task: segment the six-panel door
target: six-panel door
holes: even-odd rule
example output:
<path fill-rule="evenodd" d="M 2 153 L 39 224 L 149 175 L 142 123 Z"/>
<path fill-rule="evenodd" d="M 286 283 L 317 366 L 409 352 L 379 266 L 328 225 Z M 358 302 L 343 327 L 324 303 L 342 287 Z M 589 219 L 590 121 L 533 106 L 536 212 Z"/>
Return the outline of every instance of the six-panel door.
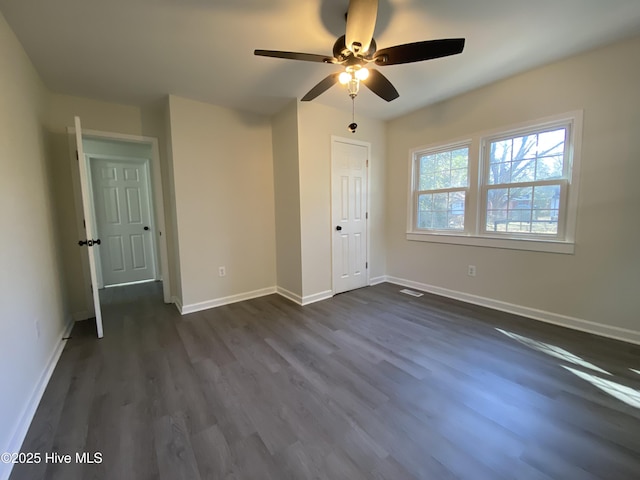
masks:
<path fill-rule="evenodd" d="M 332 150 L 332 202 L 333 234 L 333 286 L 334 294 L 366 286 L 368 282 L 366 271 L 367 251 L 367 170 L 368 147 L 362 145 L 334 140 Z"/>
<path fill-rule="evenodd" d="M 94 195 L 94 203 L 98 233 L 101 239 L 100 253 L 103 283 L 107 286 L 155 279 L 154 257 L 147 161 L 118 161 L 103 159 L 91 159 L 92 184 Z"/>

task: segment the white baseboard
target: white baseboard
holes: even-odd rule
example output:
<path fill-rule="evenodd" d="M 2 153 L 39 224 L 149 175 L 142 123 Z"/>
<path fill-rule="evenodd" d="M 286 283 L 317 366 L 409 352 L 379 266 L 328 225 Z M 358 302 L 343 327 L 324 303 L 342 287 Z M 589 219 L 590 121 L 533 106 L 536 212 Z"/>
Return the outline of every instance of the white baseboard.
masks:
<path fill-rule="evenodd" d="M 74 319 L 70 318 L 64 329 L 59 335 L 58 340 L 40 377 L 33 390 L 20 417 L 20 419 L 8 444 L 1 452 L 20 452 L 23 443 L 35 414 L 45 390 L 66 344 L 66 340 L 62 340 L 69 336 L 74 325 Z M 14 464 L 0 462 L 0 480 L 5 480 L 9 478 Z"/>
<path fill-rule="evenodd" d="M 395 284 L 450 298 L 477 305 L 557 325 L 568 328 L 622 341 L 635 344 L 640 344 L 640 331 L 636 331 L 602 324 L 586 320 L 555 313 L 522 306 L 475 295 L 391 276 L 385 276 L 385 281 Z"/>
<path fill-rule="evenodd" d="M 315 294 L 302 297 L 281 287 L 276 287 L 277 289 L 276 293 L 290 300 L 299 305 L 303 306 L 320 301 L 333 297 L 333 292 L 329 290 Z"/>
<path fill-rule="evenodd" d="M 383 283 L 387 281 L 387 276 L 383 276 L 385 275 L 381 276 L 375 277 L 370 278 L 369 283 L 370 286 L 373 286 L 378 284 Z"/>
<path fill-rule="evenodd" d="M 301 305 L 305 306 L 306 305 L 328 299 L 333 297 L 333 290 L 325 290 L 327 291 L 320 292 L 315 294 L 309 295 L 303 297 Z"/>
<path fill-rule="evenodd" d="M 182 314 L 182 303 L 180 299 L 176 296 L 173 296 L 171 299 L 171 303 L 173 303 L 181 314 Z"/>
<path fill-rule="evenodd" d="M 303 301 L 301 296 L 290 291 L 279 286 L 277 286 L 276 289 L 276 293 L 299 305 L 303 305 Z"/>
<path fill-rule="evenodd" d="M 274 286 L 252 291 L 193 304 L 186 305 L 182 305 L 181 301 L 176 296 L 172 299 L 180 313 L 183 315 L 242 301 L 260 297 L 276 293 L 302 306 L 306 305 L 333 297 L 333 292 L 329 290 L 302 297 L 301 296 L 281 287 Z"/>
<path fill-rule="evenodd" d="M 176 299 L 176 305 L 181 314 L 183 315 L 221 306 L 255 298 L 276 293 L 276 287 L 269 287 L 252 291 L 220 298 L 197 303 L 193 304 L 183 305 Z"/>

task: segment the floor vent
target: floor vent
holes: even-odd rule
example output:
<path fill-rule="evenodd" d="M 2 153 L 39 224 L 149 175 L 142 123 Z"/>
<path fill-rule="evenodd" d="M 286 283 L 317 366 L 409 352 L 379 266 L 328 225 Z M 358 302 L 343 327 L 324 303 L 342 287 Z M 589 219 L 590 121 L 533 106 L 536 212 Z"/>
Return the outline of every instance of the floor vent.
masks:
<path fill-rule="evenodd" d="M 420 297 L 424 295 L 423 293 L 407 289 L 403 289 L 399 292 L 402 293 L 416 297 Z"/>

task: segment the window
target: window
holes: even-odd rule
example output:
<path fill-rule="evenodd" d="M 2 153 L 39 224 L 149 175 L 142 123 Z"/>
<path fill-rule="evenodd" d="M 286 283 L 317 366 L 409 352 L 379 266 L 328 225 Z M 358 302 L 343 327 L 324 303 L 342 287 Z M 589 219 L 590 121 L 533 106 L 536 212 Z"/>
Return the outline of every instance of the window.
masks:
<path fill-rule="evenodd" d="M 580 111 L 528 124 L 473 136 L 470 140 L 415 149 L 411 153 L 412 180 L 411 184 L 408 239 L 415 240 L 568 253 L 573 253 L 577 195 L 578 166 L 582 115 Z"/>
<path fill-rule="evenodd" d="M 434 151 L 426 151 L 417 153 L 417 185 L 414 197 L 417 209 L 417 229 L 464 231 L 464 219 L 465 203 L 468 187 L 468 161 L 469 151 L 468 146 L 463 146 Z"/>
<path fill-rule="evenodd" d="M 483 200 L 485 200 L 485 232 L 501 233 L 555 238 L 561 235 L 560 210 L 564 210 L 564 204 L 561 200 L 567 185 L 568 167 L 567 136 L 569 127 L 563 126 L 545 131 L 534 131 L 514 136 L 490 139 L 485 142 L 485 169 L 483 185 Z"/>

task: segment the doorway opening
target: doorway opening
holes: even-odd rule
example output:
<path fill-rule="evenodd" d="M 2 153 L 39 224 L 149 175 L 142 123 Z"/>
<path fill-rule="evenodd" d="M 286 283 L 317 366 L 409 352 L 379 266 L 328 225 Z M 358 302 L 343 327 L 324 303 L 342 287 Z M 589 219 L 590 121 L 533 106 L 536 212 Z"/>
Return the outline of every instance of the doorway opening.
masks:
<path fill-rule="evenodd" d="M 85 130 L 81 130 L 80 119 L 76 117 L 76 127 L 69 131 L 74 150 L 72 171 L 75 194 L 79 237 L 88 249 L 88 255 L 82 255 L 85 290 L 88 308 L 83 318 L 95 318 L 98 336 L 102 338 L 102 305 L 111 310 L 114 300 L 145 292 L 154 301 L 171 302 L 171 295 L 162 183 L 157 138 Z M 140 289 L 140 284 L 150 284 Z"/>
<path fill-rule="evenodd" d="M 93 203 L 92 213 L 97 236 L 101 239 L 100 247 L 97 251 L 97 277 L 99 289 L 130 284 L 159 280 L 157 237 L 155 236 L 154 207 L 149 181 L 150 171 L 149 158 L 139 157 L 127 157 L 89 153 L 89 139 L 85 144 L 85 155 L 89 164 L 89 186 Z"/>

